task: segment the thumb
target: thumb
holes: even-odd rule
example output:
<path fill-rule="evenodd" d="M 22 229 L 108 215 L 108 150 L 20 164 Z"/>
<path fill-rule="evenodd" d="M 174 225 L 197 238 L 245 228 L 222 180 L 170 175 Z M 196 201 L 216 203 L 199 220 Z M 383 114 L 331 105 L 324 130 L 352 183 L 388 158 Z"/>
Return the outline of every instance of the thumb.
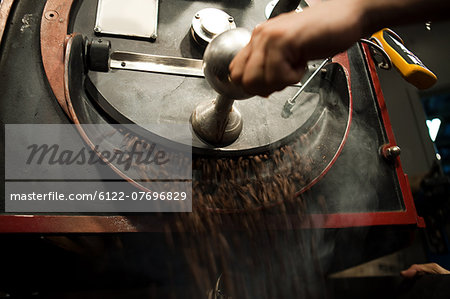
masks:
<path fill-rule="evenodd" d="M 417 270 L 412 268 L 411 266 L 409 269 L 401 271 L 400 273 L 403 277 L 408 278 L 412 278 L 416 276 L 418 272 Z"/>

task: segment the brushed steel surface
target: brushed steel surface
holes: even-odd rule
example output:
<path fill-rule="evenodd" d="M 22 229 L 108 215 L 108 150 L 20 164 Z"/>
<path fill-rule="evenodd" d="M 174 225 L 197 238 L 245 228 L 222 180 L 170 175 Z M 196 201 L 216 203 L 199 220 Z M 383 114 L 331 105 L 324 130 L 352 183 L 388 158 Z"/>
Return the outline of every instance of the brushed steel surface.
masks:
<path fill-rule="evenodd" d="M 178 75 L 200 77 L 204 77 L 202 69 L 202 60 L 185 58 L 146 54 L 136 53 L 121 51 L 116 51 L 111 54 L 110 67 L 114 69 L 118 69 L 133 70 L 149 72 L 172 74 Z"/>
<path fill-rule="evenodd" d="M 138 37 L 155 39 L 157 35 L 158 9 L 158 0 L 130 0 L 126 1 L 118 0 L 98 0 L 97 13 L 94 31 L 97 33 L 119 35 L 134 37 Z"/>
<path fill-rule="evenodd" d="M 237 28 L 225 32 L 213 39 L 206 49 L 203 57 L 205 78 L 214 90 L 220 94 L 234 100 L 245 99 L 251 97 L 248 93 L 244 91 L 242 87 L 233 83 L 230 79 L 229 65 L 237 53 L 248 44 L 251 38 L 251 32 L 244 28 Z"/>

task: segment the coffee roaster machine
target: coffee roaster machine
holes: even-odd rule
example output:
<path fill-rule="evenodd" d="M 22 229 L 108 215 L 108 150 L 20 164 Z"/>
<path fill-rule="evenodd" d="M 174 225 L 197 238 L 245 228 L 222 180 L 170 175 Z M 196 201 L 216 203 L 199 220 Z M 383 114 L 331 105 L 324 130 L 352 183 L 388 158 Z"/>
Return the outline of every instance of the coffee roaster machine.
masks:
<path fill-rule="evenodd" d="M 30 19 L 25 27 L 20 4 L 4 2 L 1 9 L 6 13 L 11 5 L 10 17 L 3 27 L 2 56 L 2 71 L 7 80 L 3 80 L 3 100 L 2 117 L 5 123 L 69 123 L 129 122 L 133 123 L 162 122 L 177 119 L 186 123 L 197 104 L 215 97 L 215 93 L 202 77 L 173 75 L 112 69 L 108 72 L 89 71 L 84 65 L 91 59 L 91 66 L 100 62 L 106 47 L 97 47 L 102 40 L 110 41 L 112 56 L 105 58 L 115 62 L 124 57 L 117 57 L 122 50 L 183 58 L 202 59 L 203 50 L 191 35 L 192 18 L 206 6 L 201 3 L 159 3 L 158 37 L 154 40 L 125 38 L 109 35 L 99 37 L 96 27 L 96 3 L 59 1 L 50 1 L 27 14 Z M 275 151 L 295 142 L 295 134 L 310 140 L 294 149 L 301 158 L 309 159 L 314 165 L 300 171 L 306 178 L 296 188 L 296 194 L 312 201 L 319 196 L 326 201 L 327 214 L 318 213 L 317 207 L 311 206 L 314 226 L 327 227 L 410 224 L 422 223 L 416 214 L 407 179 L 402 170 L 394 137 L 376 71 L 376 65 L 366 44 L 358 44 L 333 59 L 316 85 L 322 84 L 322 91 L 312 87 L 295 111 L 295 115 L 286 120 L 281 116 L 282 104 L 296 93 L 299 87 L 292 86 L 268 99 L 254 98 L 236 103 L 244 120 L 244 130 L 238 140 L 225 147 L 208 146 L 193 134 L 193 159 L 208 157 L 255 157 Z M 137 216 L 137 226 L 114 226 L 122 216 L 46 216 L 24 217 L 2 214 L 2 230 L 45 231 L 69 232 L 81 230 L 94 232 L 155 230 L 144 220 L 152 215 Z M 267 3 L 246 2 L 232 5 L 226 9 L 238 26 L 250 29 L 266 19 L 263 13 Z M 85 50 L 88 40 L 91 45 L 91 56 L 79 57 Z M 314 96 L 325 99 L 333 98 L 334 103 L 325 103 Z M 76 81 L 70 75 L 79 76 Z"/>
<path fill-rule="evenodd" d="M 233 103 L 242 116 L 243 126 L 238 138 L 226 144 L 216 145 L 206 142 L 193 131 L 192 135 L 194 207 L 198 196 L 209 199 L 206 209 L 209 213 L 234 216 L 251 211 L 269 211 L 288 198 L 280 186 L 294 186 L 294 197 L 306 202 L 305 219 L 299 218 L 294 203 L 289 228 L 277 223 L 277 229 L 342 229 L 355 227 L 398 228 L 410 230 L 424 225 L 416 211 L 407 178 L 402 169 L 397 147 L 377 74 L 377 64 L 370 46 L 358 42 L 347 51 L 337 55 L 324 67 L 300 96 L 291 116 L 282 117 L 283 104 L 298 91 L 302 82 L 267 98 L 255 97 Z M 134 132 L 138 136 L 155 136 L 146 130 L 145 123 L 178 122 L 189 126 L 192 113 L 200 103 L 213 99 L 218 95 L 206 82 L 200 66 L 206 42 L 220 30 L 242 27 L 251 30 L 266 19 L 265 13 L 268 8 L 266 1 L 148 1 L 154 15 L 146 15 L 147 27 L 151 31 L 118 33 L 121 21 L 109 23 L 98 15 L 103 3 L 106 7 L 107 1 L 73 1 L 51 0 L 35 2 L 4 0 L 1 6 L 2 17 L 0 26 L 1 48 L 1 115 L 3 123 L 62 123 L 89 124 L 130 123 L 142 126 L 142 132 Z M 149 213 L 115 214 L 49 214 L 17 215 L 13 213 L 1 213 L 0 218 L 0 232 L 44 234 L 158 232 L 175 218 L 170 213 L 156 216 Z M 231 201 L 247 195 L 254 199 L 249 205 L 227 205 L 213 203 L 216 195 L 219 202 L 224 200 L 217 187 L 230 182 L 207 168 L 225 167 L 226 161 L 233 161 L 233 166 L 226 170 L 230 173 L 241 167 L 250 175 L 249 181 L 252 186 L 226 199 Z M 169 71 L 148 72 L 145 60 L 152 55 L 170 57 L 172 64 L 181 59 L 190 60 L 192 64 L 179 66 Z M 119 179 L 128 181 L 138 190 L 147 190 L 142 182 L 128 177 L 113 165 L 111 171 L 115 171 Z M 252 165 L 261 163 L 274 170 L 258 177 Z M 94 138 L 80 127 L 80 135 L 88 145 Z M 280 179 L 277 189 L 265 188 L 262 183 Z M 163 137 L 174 143 L 181 142 L 168 135 Z M 213 172 L 216 180 L 208 180 L 208 171 Z M 211 16 L 204 8 L 217 9 Z M 312 71 L 317 70 L 318 63 L 309 65 Z M 214 184 L 216 188 L 205 188 L 205 184 Z M 311 7 L 317 1 L 307 1 Z M 276 224 L 276 212 L 271 217 Z M 267 190 L 265 197 L 260 190 Z M 137 14 L 136 20 L 143 18 Z"/>

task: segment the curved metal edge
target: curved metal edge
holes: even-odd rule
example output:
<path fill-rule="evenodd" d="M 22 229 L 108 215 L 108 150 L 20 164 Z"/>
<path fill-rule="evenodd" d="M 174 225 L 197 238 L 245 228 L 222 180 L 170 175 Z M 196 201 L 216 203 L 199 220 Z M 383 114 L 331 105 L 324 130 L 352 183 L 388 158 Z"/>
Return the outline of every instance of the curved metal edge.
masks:
<path fill-rule="evenodd" d="M 328 164 L 321 173 L 308 184 L 295 193 L 293 200 L 310 189 L 328 173 L 339 157 L 347 141 L 350 130 L 352 120 L 353 108 L 353 100 L 351 88 L 351 79 L 350 64 L 347 51 L 333 56 L 332 62 L 339 64 L 342 68 L 344 72 L 347 85 L 348 88 L 349 104 L 348 118 L 343 138 L 335 154 Z M 286 200 L 279 200 L 268 205 L 260 206 L 254 209 L 249 210 L 227 209 L 207 209 L 211 212 L 219 214 L 230 214 L 237 213 L 235 214 L 253 212 L 261 210 L 273 208 L 282 204 Z M 316 227 L 312 218 L 307 216 L 303 223 L 300 224 L 299 227 Z M 327 215 L 323 213 L 323 219 L 326 221 Z"/>
<path fill-rule="evenodd" d="M 11 11 L 12 6 L 14 2 L 14 0 L 4 0 L 0 5 L 0 45 L 1 45 L 2 40 L 8 18 Z"/>
<path fill-rule="evenodd" d="M 67 43 L 65 54 L 64 65 L 64 75 L 63 79 L 64 87 L 65 103 L 67 106 L 68 114 L 74 123 L 77 130 L 84 141 L 98 156 L 105 163 L 115 172 L 122 178 L 130 183 L 137 188 L 143 191 L 148 192 L 152 191 L 144 187 L 129 177 L 124 174 L 104 157 L 96 150 L 94 145 L 83 128 L 81 123 L 79 120 L 73 107 L 71 95 L 70 91 L 69 76 L 70 78 L 69 70 L 69 66 L 71 62 L 72 47 L 75 39 L 80 39 L 80 42 L 84 41 L 82 35 L 76 33 L 69 36 Z M 80 73 L 80 77 L 84 74 Z M 84 80 L 79 81 L 83 82 Z"/>
<path fill-rule="evenodd" d="M 69 21 L 70 11 L 74 0 L 47 0 L 44 9 L 41 20 L 40 37 L 42 62 L 50 86 L 59 104 L 67 115 L 70 116 L 66 101 L 64 89 L 64 53 Z"/>
<path fill-rule="evenodd" d="M 343 149 L 346 143 L 349 133 L 351 125 L 352 120 L 353 108 L 353 101 L 351 89 L 351 80 L 350 65 L 348 56 L 348 52 L 344 52 L 335 56 L 332 61 L 341 65 L 344 71 L 347 83 L 349 96 L 349 115 L 344 136 L 340 145 L 334 156 L 329 163 L 324 169 L 320 175 L 318 176 L 307 185 L 300 190 L 296 194 L 297 197 L 301 194 L 310 189 L 328 173 L 331 168 L 337 160 Z"/>

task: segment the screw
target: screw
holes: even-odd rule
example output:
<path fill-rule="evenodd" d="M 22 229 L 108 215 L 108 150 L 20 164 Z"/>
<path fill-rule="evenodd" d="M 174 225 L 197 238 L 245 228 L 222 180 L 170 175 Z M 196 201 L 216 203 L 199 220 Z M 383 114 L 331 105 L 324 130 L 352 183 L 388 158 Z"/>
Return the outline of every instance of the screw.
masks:
<path fill-rule="evenodd" d="M 59 15 L 57 11 L 51 10 L 53 11 L 49 11 L 45 12 L 45 17 L 47 20 L 51 20 L 51 21 L 58 17 L 59 17 Z"/>
<path fill-rule="evenodd" d="M 229 22 L 232 23 L 234 22 L 234 18 L 230 16 L 228 19 Z"/>
<path fill-rule="evenodd" d="M 99 27 L 95 27 L 94 30 L 94 32 L 98 33 L 101 32 L 101 28 Z"/>
<path fill-rule="evenodd" d="M 198 12 L 196 15 L 195 13 L 195 18 L 198 19 L 200 19 L 200 15 Z"/>
<path fill-rule="evenodd" d="M 121 65 L 123 67 L 127 66 L 126 65 L 126 62 L 122 62 Z"/>
<path fill-rule="evenodd" d="M 400 155 L 401 151 L 400 147 L 396 146 L 393 146 L 385 145 L 380 148 L 380 152 L 384 158 L 388 160 L 393 161 Z"/>

